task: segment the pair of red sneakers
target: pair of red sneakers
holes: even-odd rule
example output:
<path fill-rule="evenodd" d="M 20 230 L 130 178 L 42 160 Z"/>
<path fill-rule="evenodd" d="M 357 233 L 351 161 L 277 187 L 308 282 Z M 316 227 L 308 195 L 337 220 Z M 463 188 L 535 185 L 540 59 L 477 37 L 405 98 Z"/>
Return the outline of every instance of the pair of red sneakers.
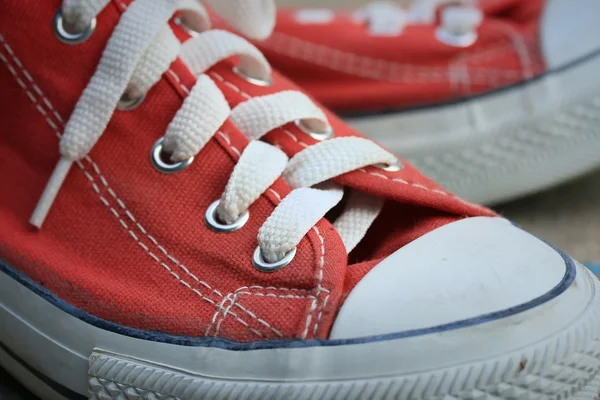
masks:
<path fill-rule="evenodd" d="M 173 398 L 186 400 L 219 398 L 590 399 L 600 390 L 600 283 L 575 260 L 484 208 L 461 200 L 350 127 L 314 101 L 315 97 L 373 131 L 367 132 L 423 164 L 440 159 L 439 170 L 475 183 L 504 180 L 488 173 L 517 159 L 538 160 L 501 133 L 546 132 L 539 123 L 547 123 L 553 140 L 592 127 L 577 143 L 592 150 L 596 101 L 592 74 L 596 56 L 587 38 L 561 37 L 559 26 L 594 33 L 596 4 L 589 0 L 576 10 L 570 1 L 487 1 L 478 6 L 424 7 L 406 11 L 379 4 L 344 17 L 321 9 L 282 13 L 272 37 L 255 45 L 231 32 L 208 27 L 213 12 L 246 37 L 261 41 L 271 34 L 275 20 L 275 6 L 270 0 L 212 0 L 212 13 L 192 0 L 56 0 L 45 2 L 4 0 L 0 20 L 0 82 L 2 108 L 0 226 L 0 364 L 42 398 L 142 399 Z M 310 91 L 312 98 L 270 68 L 272 63 Z M 488 149 L 486 137 L 503 144 L 503 154 Z M 419 105 L 419 109 L 381 115 L 376 112 Z M 574 95 L 566 100 L 558 84 L 564 80 Z M 552 159 L 560 168 L 562 156 L 552 147 Z M 581 160 L 569 175 L 591 163 Z M 530 60 L 528 76 L 519 61 Z M 529 141 L 544 150 L 538 135 Z M 516 99 L 529 99 L 522 111 Z"/>

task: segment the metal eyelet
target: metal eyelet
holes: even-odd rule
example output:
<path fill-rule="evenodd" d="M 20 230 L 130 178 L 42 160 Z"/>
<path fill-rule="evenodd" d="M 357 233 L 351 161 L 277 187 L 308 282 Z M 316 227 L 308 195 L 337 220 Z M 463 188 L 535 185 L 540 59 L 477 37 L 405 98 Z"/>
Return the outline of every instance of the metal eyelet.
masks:
<path fill-rule="evenodd" d="M 237 220 L 230 224 L 226 224 L 219 221 L 217 210 L 220 200 L 216 200 L 207 209 L 205 215 L 205 221 L 208 227 L 212 230 L 218 232 L 226 232 L 226 233 L 235 231 L 243 227 L 249 219 L 249 212 L 247 211 L 241 215 L 239 217 Z"/>
<path fill-rule="evenodd" d="M 128 111 L 138 107 L 143 101 L 145 98 L 145 94 L 142 95 L 137 97 L 133 97 L 128 96 L 127 92 L 125 92 L 117 104 L 117 109 L 121 110 L 122 111 Z"/>
<path fill-rule="evenodd" d="M 450 46 L 463 48 L 471 46 L 476 42 L 478 37 L 477 33 L 477 29 L 484 17 L 483 13 L 480 9 L 461 3 L 458 5 L 446 5 L 441 12 L 441 24 L 436 31 L 435 35 L 438 40 L 443 43 Z"/>
<path fill-rule="evenodd" d="M 173 173 L 178 172 L 184 169 L 190 165 L 195 157 L 191 157 L 187 160 L 175 163 L 171 163 L 164 161 L 166 158 L 163 147 L 164 138 L 160 138 L 154 145 L 150 153 L 150 159 L 152 164 L 159 172 L 166 173 Z"/>
<path fill-rule="evenodd" d="M 450 33 L 445 29 L 443 27 L 439 27 L 436 31 L 436 37 L 439 41 L 443 43 L 451 46 L 464 48 L 468 47 L 472 45 L 476 42 L 478 37 L 476 32 L 467 32 L 463 34 L 459 35 L 455 35 Z"/>
<path fill-rule="evenodd" d="M 253 264 L 256 269 L 263 272 L 274 272 L 284 267 L 290 263 L 294 258 L 296 254 L 296 247 L 290 251 L 280 260 L 274 263 L 270 263 L 264 260 L 260 246 L 258 246 L 255 250 L 253 254 Z"/>
<path fill-rule="evenodd" d="M 270 86 L 273 82 L 271 78 L 265 79 L 252 77 L 246 74 L 242 71 L 241 71 L 237 66 L 232 69 L 235 74 L 239 76 L 243 79 L 252 84 L 265 87 Z"/>
<path fill-rule="evenodd" d="M 395 172 L 400 171 L 403 167 L 403 163 L 399 160 L 394 161 L 396 162 L 390 163 L 383 163 L 375 164 L 372 166 L 378 168 L 387 172 Z"/>
<path fill-rule="evenodd" d="M 66 22 L 64 21 L 62 13 L 62 9 L 59 9 L 55 15 L 54 20 L 53 28 L 56 36 L 62 43 L 70 45 L 74 45 L 79 44 L 85 41 L 91 36 L 95 29 L 96 24 L 96 20 L 95 18 L 91 20 L 87 28 L 80 32 L 69 32 L 66 26 Z"/>
<path fill-rule="evenodd" d="M 320 141 L 331 139 L 334 135 L 334 130 L 330 125 L 328 130 L 321 132 L 313 131 L 307 127 L 305 123 L 301 120 L 295 120 L 295 124 L 300 130 L 314 139 Z"/>

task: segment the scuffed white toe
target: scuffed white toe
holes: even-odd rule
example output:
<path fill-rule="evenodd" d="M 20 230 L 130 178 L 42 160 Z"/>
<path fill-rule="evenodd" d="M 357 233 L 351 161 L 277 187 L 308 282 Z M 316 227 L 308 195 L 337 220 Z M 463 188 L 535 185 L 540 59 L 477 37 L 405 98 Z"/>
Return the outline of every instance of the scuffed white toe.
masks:
<path fill-rule="evenodd" d="M 571 0 L 548 0 L 541 20 L 541 38 L 543 53 L 549 70 L 557 69 L 576 61 L 600 50 L 600 0 L 580 0 L 575 2 Z"/>
<path fill-rule="evenodd" d="M 330 339 L 351 338 L 423 329 L 475 318 L 517 307 L 545 295 L 563 281 L 567 270 L 564 258 L 552 247 L 501 218 L 480 217 L 461 220 L 434 230 L 397 251 L 373 268 L 354 288 L 342 306 L 331 333 Z"/>

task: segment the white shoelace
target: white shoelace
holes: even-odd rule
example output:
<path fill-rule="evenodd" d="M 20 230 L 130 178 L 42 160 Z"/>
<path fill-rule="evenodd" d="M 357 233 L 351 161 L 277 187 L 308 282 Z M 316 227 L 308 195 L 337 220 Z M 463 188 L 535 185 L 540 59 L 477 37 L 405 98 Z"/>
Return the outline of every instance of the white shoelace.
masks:
<path fill-rule="evenodd" d="M 270 131 L 295 120 L 312 131 L 323 132 L 331 129 L 324 113 L 304 94 L 292 90 L 250 99 L 231 110 L 219 88 L 205 73 L 208 68 L 233 55 L 240 55 L 239 72 L 257 79 L 270 79 L 271 68 L 260 52 L 246 40 L 226 31 L 206 30 L 210 26 L 205 9 L 194 0 L 136 0 L 125 11 L 108 42 L 95 73 L 79 99 L 60 141 L 60 160 L 52 175 L 31 219 L 33 225 L 41 227 L 72 164 L 88 154 L 104 132 L 122 97 L 131 98 L 142 96 L 157 82 L 178 55 L 197 77 L 197 81 L 169 125 L 164 136 L 163 148 L 172 163 L 184 162 L 198 154 L 228 118 L 251 140 L 234 168 L 216 210 L 218 218 L 224 224 L 234 223 L 281 175 L 294 189 L 279 204 L 258 231 L 258 243 L 263 259 L 270 263 L 275 263 L 294 250 L 306 233 L 332 208 L 343 198 L 343 188 L 326 181 L 338 175 L 370 165 L 398 163 L 396 158 L 371 141 L 357 137 L 336 138 L 322 141 L 301 151 L 289 160 L 279 148 L 257 140 Z M 268 35 L 273 26 L 275 10 L 272 0 L 212 0 L 211 5 L 230 23 L 248 37 L 262 38 Z M 344 211 L 334 224 L 349 252 L 357 245 L 381 210 L 383 201 L 351 190 Z M 85 29 L 110 0 L 63 0 L 63 17 L 72 26 Z M 204 30 L 181 46 L 167 23 L 178 9 L 182 12 L 181 20 L 191 29 Z"/>
<path fill-rule="evenodd" d="M 436 11 L 439 6 L 446 4 L 453 5 L 451 14 L 449 18 L 441 18 L 445 29 L 451 32 L 470 30 L 480 22 L 479 13 L 475 11 L 476 0 L 460 0 L 461 5 L 456 5 L 457 0 L 417 0 L 409 7 L 402 7 L 396 3 L 388 0 L 379 0 L 370 3 L 357 10 L 353 15 L 353 19 L 360 23 L 367 23 L 371 34 L 375 36 L 399 36 L 407 25 L 416 24 L 430 24 L 435 22 Z"/>

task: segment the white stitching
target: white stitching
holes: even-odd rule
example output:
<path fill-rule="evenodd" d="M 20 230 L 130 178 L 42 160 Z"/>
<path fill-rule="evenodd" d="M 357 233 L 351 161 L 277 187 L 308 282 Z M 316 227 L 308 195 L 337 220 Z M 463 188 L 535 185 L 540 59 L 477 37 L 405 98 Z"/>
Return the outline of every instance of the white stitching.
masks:
<path fill-rule="evenodd" d="M 217 322 L 214 336 L 218 336 L 222 324 L 226 318 L 229 314 L 232 307 L 237 304 L 237 301 L 240 295 L 245 294 L 252 294 L 248 292 L 241 292 L 239 293 L 235 293 L 231 299 L 230 305 L 223 311 L 223 315 L 221 319 Z M 283 335 L 280 331 L 275 328 L 271 327 L 267 322 L 257 317 L 257 321 L 261 324 L 266 326 L 279 337 L 283 337 Z"/>
<path fill-rule="evenodd" d="M 487 210 L 486 208 L 469 202 L 453 194 L 436 189 L 432 189 L 420 184 L 413 183 L 397 178 L 392 178 L 385 175 L 374 172 L 367 171 L 361 169 L 362 171 L 374 176 L 406 185 L 441 195 L 449 197 L 471 207 L 481 210 Z"/>
<path fill-rule="evenodd" d="M 118 197 L 114 191 L 108 184 L 108 182 L 101 172 L 96 163 L 90 158 L 86 156 L 85 160 L 93 165 L 94 172 L 99 176 L 100 180 L 107 191 L 115 200 L 119 206 L 125 213 L 128 219 L 135 224 L 138 229 L 156 246 L 158 250 L 162 253 L 173 263 L 180 268 L 191 278 L 199 284 L 210 290 L 220 297 L 224 296 L 218 290 L 213 288 L 207 283 L 201 280 L 184 265 L 175 258 L 162 246 L 158 242 L 155 238 L 148 233 L 146 229 L 142 226 L 128 209 L 122 200 Z"/>
<path fill-rule="evenodd" d="M 294 58 L 301 59 L 326 68 L 356 76 L 380 81 L 401 82 L 423 82 L 427 83 L 434 82 L 445 82 L 449 79 L 447 70 L 442 67 L 426 67 L 410 64 L 405 64 L 364 56 L 318 44 L 278 32 L 274 32 L 270 38 L 261 45 L 279 53 L 287 55 Z M 514 79 L 519 76 L 520 72 L 512 69 L 478 67 L 475 71 L 484 76 L 497 76 L 501 79 Z"/>
<path fill-rule="evenodd" d="M 315 323 L 313 330 L 313 337 L 317 335 L 317 334 L 319 323 L 322 317 L 323 312 L 328 302 L 331 295 L 332 294 L 327 294 L 324 300 L 318 315 L 317 319 L 317 323 Z"/>
<path fill-rule="evenodd" d="M 324 262 L 325 252 L 324 240 L 319 230 L 315 225 L 312 229 L 316 232 L 316 233 L 319 238 L 320 242 L 320 249 L 319 268 L 317 274 L 317 297 L 314 298 L 311 304 L 305 323 L 305 328 L 301 336 L 302 340 L 306 338 L 308 333 L 309 327 L 312 321 L 313 316 L 317 308 L 318 304 L 318 297 L 321 291 L 329 293 L 329 291 L 322 287 L 323 273 Z M 317 331 L 320 320 L 322 313 L 320 313 L 315 324 L 314 332 Z"/>
<path fill-rule="evenodd" d="M 238 307 L 254 316 L 254 314 L 247 310 L 243 306 L 236 302 L 238 294 L 251 294 L 257 296 L 283 298 L 289 298 L 300 299 L 313 298 L 316 296 L 310 295 L 303 295 L 293 294 L 277 295 L 272 293 L 254 292 L 241 292 L 245 290 L 255 289 L 277 291 L 288 291 L 300 293 L 312 293 L 312 291 L 303 289 L 289 288 L 278 288 L 271 286 L 266 287 L 254 285 L 255 286 L 244 286 L 237 289 L 233 292 L 228 294 L 226 298 L 232 302 L 226 311 L 223 305 L 226 300 L 224 297 L 219 307 L 211 319 L 211 323 L 206 327 L 205 336 L 208 336 L 210 331 L 217 320 L 217 317 L 223 312 L 224 314 L 221 321 L 225 319 L 230 309 L 234 304 Z M 270 329 L 279 336 L 281 336 L 279 330 L 273 327 L 265 321 L 257 317 L 256 318 L 257 321 L 266 327 Z M 214 335 L 217 336 L 218 328 Z M 230 298 L 232 294 L 235 298 Z"/>
<path fill-rule="evenodd" d="M 171 69 L 167 69 L 169 70 L 167 71 L 176 81 L 179 86 L 186 94 L 187 95 L 189 95 L 190 91 L 187 87 L 182 84 L 180 79 L 178 75 Z"/>
<path fill-rule="evenodd" d="M 235 313 L 230 311 L 231 307 L 235 304 L 235 299 L 229 297 L 229 296 L 230 295 L 226 296 L 221 304 L 224 304 L 224 301 L 228 299 L 231 303 L 230 304 L 224 311 L 225 315 L 230 314 L 235 317 L 236 315 Z M 264 338 L 263 334 L 257 330 L 251 327 L 247 324 L 245 324 L 246 328 L 256 335 L 262 338 Z M 215 332 L 215 336 L 217 336 L 219 332 L 221 324 L 219 323 Z M 212 328 L 212 322 L 207 328 L 206 332 L 210 331 L 211 326 Z M 275 329 L 271 328 L 273 330 L 277 332 L 280 332 Z M 217 314 L 219 311 L 218 309 Z M 225 318 L 224 316 L 223 319 Z"/>
<path fill-rule="evenodd" d="M 523 35 L 519 32 L 511 25 L 503 21 L 497 21 L 508 33 L 511 39 L 512 45 L 516 53 L 519 57 L 522 71 L 522 79 L 525 80 L 531 79 L 534 75 L 533 70 L 533 63 L 530 56 L 529 51 L 529 47 Z"/>
<path fill-rule="evenodd" d="M 534 76 L 533 69 L 533 62 L 529 54 L 529 47 L 523 35 L 516 31 L 513 27 L 502 21 L 495 21 L 500 28 L 507 33 L 506 41 L 503 45 L 498 45 L 481 50 L 468 53 L 461 53 L 452 58 L 449 62 L 448 67 L 450 74 L 456 67 L 461 71 L 460 76 L 462 78 L 457 81 L 452 81 L 453 86 L 457 83 L 462 83 L 467 94 L 471 93 L 471 86 L 474 84 L 485 84 L 491 87 L 496 87 L 508 82 L 516 80 L 526 80 L 530 79 Z M 515 53 L 519 58 L 521 66 L 518 70 L 518 75 L 510 77 L 502 77 L 489 74 L 482 74 L 480 68 L 469 67 L 468 63 L 474 62 L 476 60 L 481 60 L 500 59 L 508 53 Z"/>
<path fill-rule="evenodd" d="M 3 35 L 0 35 L 0 41 L 15 63 L 21 70 L 26 78 L 32 85 L 34 89 L 40 96 L 58 121 L 63 122 L 62 118 L 60 116 L 56 111 L 49 101 L 44 95 L 39 88 L 34 82 L 30 74 L 24 67 L 20 60 L 17 58 L 12 49 L 4 39 Z M 26 88 L 20 78 L 14 72 L 13 74 L 16 79 L 21 82 L 19 83 L 24 90 Z M 14 71 L 5 57 L 3 60 L 10 70 Z"/>
<path fill-rule="evenodd" d="M 225 140 L 228 145 L 237 156 L 239 160 L 240 156 L 241 158 L 241 154 L 239 150 L 234 146 L 232 144 L 229 137 L 224 133 L 221 131 L 216 132 Z"/>
<path fill-rule="evenodd" d="M 277 192 L 271 188 L 269 188 L 268 191 L 274 194 L 277 198 L 280 203 L 282 200 L 282 199 L 278 192 Z"/>
<path fill-rule="evenodd" d="M 235 305 L 239 305 L 237 302 L 241 295 L 247 295 L 267 297 L 293 299 L 315 299 L 316 297 L 312 295 L 277 294 L 271 293 L 255 292 L 243 291 L 252 288 L 245 286 L 237 289 L 232 293 L 231 293 L 226 296 L 230 301 L 229 306 L 224 309 L 222 309 L 222 317 L 217 320 L 217 316 L 221 313 L 219 309 L 213 316 L 211 325 L 207 329 L 206 336 L 216 321 L 216 327 L 214 336 L 217 336 L 220 330 L 221 325 L 230 313 L 230 309 Z M 268 328 L 278 336 L 283 338 L 283 335 L 280 331 L 273 327 L 265 321 L 257 317 L 256 319 L 259 323 Z M 269 289 L 278 290 L 280 289 L 270 287 L 272 288 Z M 262 288 L 259 286 L 255 286 L 255 288 Z"/>
<path fill-rule="evenodd" d="M 315 290 L 308 290 L 304 289 L 279 287 L 267 286 L 251 285 L 253 286 L 244 286 L 237 289 L 235 290 L 237 291 L 249 289 L 273 290 L 282 291 L 288 291 L 304 293 L 311 293 Z"/>

